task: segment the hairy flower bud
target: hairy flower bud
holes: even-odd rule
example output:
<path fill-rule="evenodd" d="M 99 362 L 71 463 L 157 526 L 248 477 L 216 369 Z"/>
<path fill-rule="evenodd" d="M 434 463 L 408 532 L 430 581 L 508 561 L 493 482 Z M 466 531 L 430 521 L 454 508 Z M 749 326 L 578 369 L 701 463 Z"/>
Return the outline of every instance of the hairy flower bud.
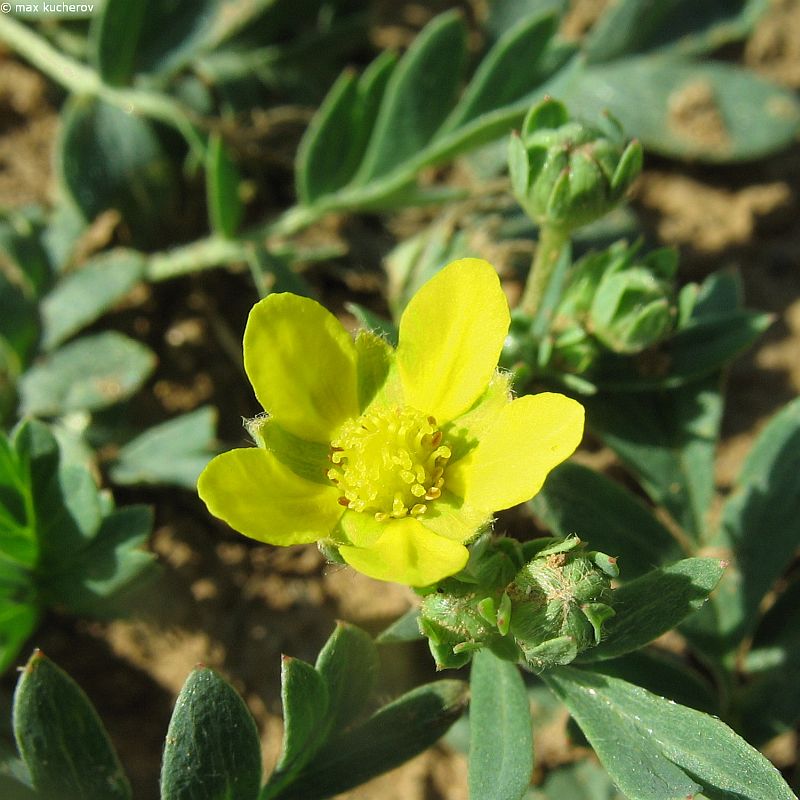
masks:
<path fill-rule="evenodd" d="M 548 98 L 531 109 L 526 118 L 519 136 L 512 136 L 509 151 L 509 165 L 513 193 L 526 212 L 536 223 L 571 230 L 601 217 L 618 203 L 641 170 L 643 156 L 641 146 L 636 140 L 625 145 L 619 127 L 610 117 L 607 132 L 570 119 L 565 105 Z"/>
<path fill-rule="evenodd" d="M 540 671 L 548 667 L 571 662 L 577 655 L 600 641 L 603 622 L 613 615 L 610 579 L 617 575 L 615 560 L 601 553 L 587 551 L 578 539 L 542 539 L 522 545 L 508 539 L 494 540 L 484 538 L 477 545 L 465 574 L 445 582 L 423 600 L 420 617 L 420 629 L 429 640 L 431 651 L 439 668 L 455 668 L 465 665 L 475 651 L 486 647 L 505 660 L 525 662 L 533 670 Z"/>

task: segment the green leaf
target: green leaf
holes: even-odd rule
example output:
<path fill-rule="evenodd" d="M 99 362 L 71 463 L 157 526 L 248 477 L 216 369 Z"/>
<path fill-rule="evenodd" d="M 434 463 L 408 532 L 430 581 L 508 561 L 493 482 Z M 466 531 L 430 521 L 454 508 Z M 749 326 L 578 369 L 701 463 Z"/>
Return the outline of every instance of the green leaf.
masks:
<path fill-rule="evenodd" d="M 0 384 L 7 380 L 11 385 L 24 370 L 34 355 L 39 337 L 39 312 L 34 298 L 26 296 L 20 288 L 8 280 L 4 274 L 0 271 L 0 340 L 4 344 L 0 350 Z M 2 377 L 4 372 L 9 378 Z"/>
<path fill-rule="evenodd" d="M 61 118 L 61 130 L 56 149 L 57 171 L 63 188 L 89 222 L 108 209 L 117 209 L 133 233 L 135 239 L 146 244 L 154 240 L 156 236 L 174 216 L 178 187 L 172 164 L 151 124 L 145 119 L 92 97 L 74 96 L 68 101 Z"/>
<path fill-rule="evenodd" d="M 127 398 L 139 389 L 155 367 L 155 357 L 149 349 L 118 332 L 108 331 L 85 336 L 62 347 L 41 360 L 24 375 L 20 382 L 21 412 L 30 415 L 53 416 L 77 410 L 95 410 L 109 406 Z"/>
<path fill-rule="evenodd" d="M 481 650 L 473 658 L 471 671 L 470 734 L 469 768 L 468 779 L 470 797 L 476 800 L 519 800 L 529 786 L 533 769 L 533 746 L 531 717 L 528 698 L 522 677 L 516 664 L 501 660 L 488 650 Z"/>
<path fill-rule="evenodd" d="M 343 792 L 399 765 L 422 752 L 436 742 L 463 712 L 467 702 L 467 687 L 462 681 L 441 680 L 414 689 L 378 711 L 364 723 L 338 736 L 314 757 L 305 769 L 284 790 L 274 793 L 269 782 L 259 800 L 321 800 Z"/>
<path fill-rule="evenodd" d="M 215 451 L 216 409 L 206 406 L 150 428 L 121 448 L 110 471 L 111 479 L 118 484 L 161 484 L 176 485 L 193 491 L 198 477 Z"/>
<path fill-rule="evenodd" d="M 0 566 L 0 674 L 4 673 L 7 668 L 12 665 L 22 647 L 38 625 L 41 613 L 39 606 L 33 599 L 33 588 L 30 584 L 21 586 L 7 586 L 2 574 L 4 567 Z"/>
<path fill-rule="evenodd" d="M 239 192 L 241 177 L 237 168 L 230 156 L 220 135 L 215 133 L 211 135 L 206 154 L 206 175 L 207 201 L 211 227 L 213 231 L 224 238 L 234 238 L 243 218 L 244 209 Z"/>
<path fill-rule="evenodd" d="M 134 3 L 123 0 L 107 0 L 101 6 L 98 13 L 92 17 L 89 38 L 89 47 L 90 61 L 105 83 L 117 86 L 129 84 L 134 74 L 136 51 L 148 6 L 146 0 Z"/>
<path fill-rule="evenodd" d="M 222 15 L 227 4 L 221 6 L 214 0 L 140 0 L 145 7 L 144 18 L 136 47 L 135 68 L 137 72 L 156 73 L 163 76 L 175 72 L 187 63 L 197 53 L 202 50 L 209 39 L 218 14 Z"/>
<path fill-rule="evenodd" d="M 395 644 L 404 642 L 421 640 L 423 636 L 419 629 L 418 621 L 419 617 L 419 609 L 413 606 L 398 619 L 381 632 L 375 639 L 376 643 L 381 645 L 388 644 Z"/>
<path fill-rule="evenodd" d="M 765 615 L 755 634 L 752 646 L 745 659 L 746 680 L 737 693 L 738 716 L 743 734 L 752 742 L 759 745 L 792 729 L 800 717 L 800 582 L 795 581 L 781 595 Z"/>
<path fill-rule="evenodd" d="M 155 556 L 140 549 L 146 542 L 152 529 L 153 517 L 151 509 L 146 506 L 127 506 L 116 510 L 104 518 L 97 533 L 83 549 L 67 555 L 39 582 L 43 601 L 56 605 L 63 605 L 73 614 L 94 617 L 105 617 L 117 614 L 120 610 L 117 606 L 120 594 L 133 586 L 147 575 L 154 564 Z"/>
<path fill-rule="evenodd" d="M 89 260 L 80 268 L 64 277 L 44 299 L 40 306 L 43 322 L 42 348 L 52 350 L 81 329 L 99 318 L 130 291 L 143 278 L 145 261 L 142 255 L 133 251 L 118 249 Z"/>
<path fill-rule="evenodd" d="M 647 360 L 638 362 L 628 357 L 607 356 L 594 380 L 598 385 L 607 390 L 619 390 L 636 391 L 678 387 L 716 372 L 753 344 L 772 323 L 772 315 L 741 310 L 719 315 L 711 315 L 693 318 L 659 346 L 659 355 L 669 367 L 663 375 L 649 376 Z"/>
<path fill-rule="evenodd" d="M 359 105 L 358 78 L 352 71 L 346 71 L 339 78 L 329 92 L 313 119 L 299 146 L 296 165 L 296 187 L 298 196 L 302 203 L 311 204 L 320 196 L 336 191 L 350 180 L 363 153 L 363 146 L 359 148 L 359 137 L 347 134 L 358 129 L 359 123 L 368 124 L 358 119 Z"/>
<path fill-rule="evenodd" d="M 570 667 L 561 667 L 544 674 L 543 679 L 566 704 L 613 780 L 629 800 L 659 800 L 690 797 L 700 792 L 714 798 L 735 798 L 739 800 L 794 800 L 794 796 L 777 771 L 764 756 L 751 747 L 720 720 L 661 698 L 622 680 L 580 671 Z"/>
<path fill-rule="evenodd" d="M 717 163 L 757 159 L 788 146 L 800 127 L 800 103 L 791 92 L 733 65 L 715 62 L 698 63 L 676 57 L 644 56 L 619 59 L 609 64 L 588 66 L 575 72 L 572 80 L 561 86 L 561 97 L 571 108 L 580 109 L 581 116 L 592 119 L 609 110 L 618 120 L 628 135 L 638 138 L 646 150 L 666 156 Z"/>
<path fill-rule="evenodd" d="M 593 761 L 582 760 L 549 772 L 542 786 L 526 796 L 526 800 L 626 800 L 614 787 L 605 770 Z"/>
<path fill-rule="evenodd" d="M 339 80 L 311 124 L 299 152 L 296 181 L 302 204 L 316 206 L 315 212 L 339 210 L 383 210 L 446 200 L 440 188 L 421 192 L 414 179 L 422 168 L 452 160 L 455 156 L 500 137 L 522 121 L 534 91 L 572 56 L 575 48 L 552 44 L 553 18 L 540 13 L 511 30 L 494 46 L 464 94 L 463 100 L 452 111 L 464 61 L 464 25 L 457 11 L 439 15 L 422 31 L 396 67 L 391 56 L 381 55 L 357 82 L 348 72 Z M 300 208 L 300 217 L 310 209 Z"/>
<path fill-rule="evenodd" d="M 720 715 L 720 700 L 717 689 L 709 681 L 680 656 L 655 647 L 634 652 L 618 658 L 593 663 L 591 667 L 592 672 L 624 680 L 637 685 L 653 693 L 706 713 Z"/>
<path fill-rule="evenodd" d="M 747 35 L 768 4 L 763 0 L 707 0 L 701 4 L 691 0 L 625 0 L 611 6 L 595 25 L 584 43 L 584 49 L 590 62 L 604 62 L 629 54 L 668 49 L 685 54 L 701 54 Z"/>
<path fill-rule="evenodd" d="M 594 548 L 618 557 L 622 580 L 627 580 L 641 576 L 656 565 L 677 559 L 681 553 L 676 541 L 646 506 L 629 491 L 603 474 L 574 463 L 564 463 L 551 472 L 541 491 L 531 502 L 532 510 L 556 536 L 565 537 L 575 534 Z"/>
<path fill-rule="evenodd" d="M 466 32 L 461 14 L 449 12 L 434 19 L 417 37 L 390 77 L 375 124 L 375 128 L 356 178 L 356 183 L 363 184 L 378 176 L 384 175 L 423 149 L 443 122 L 455 98 L 464 67 L 465 59 Z"/>
<path fill-rule="evenodd" d="M 616 615 L 605 623 L 602 643 L 580 654 L 579 659 L 583 661 L 594 661 L 617 657 L 638 649 L 665 633 L 703 605 L 723 574 L 724 564 L 717 559 L 705 558 L 688 558 L 666 567 L 654 570 L 616 589 L 613 594 L 613 607 Z"/>
<path fill-rule="evenodd" d="M 281 791 L 285 786 L 293 787 L 298 775 L 311 760 L 317 763 L 315 755 L 325 742 L 329 730 L 328 721 L 329 698 L 327 681 L 309 664 L 298 659 L 283 656 L 281 673 L 284 728 L 282 750 L 279 760 L 262 793 L 263 798 L 283 797 Z"/>
<path fill-rule="evenodd" d="M 550 13 L 532 15 L 522 20 L 508 31 L 484 57 L 460 100 L 438 132 L 437 137 L 457 129 L 486 113 L 513 103 L 530 92 L 531 88 L 547 78 L 538 56 L 543 53 L 556 31 L 559 17 Z"/>
<path fill-rule="evenodd" d="M 0 212 L 0 252 L 7 259 L 14 282 L 27 297 L 38 296 L 44 292 L 52 276 L 51 262 L 42 238 L 46 235 L 45 219 L 39 207 L 24 207 L 23 209 Z M 4 270 L 7 276 L 9 271 Z"/>
<path fill-rule="evenodd" d="M 697 631 L 703 639 L 712 638 L 705 644 L 723 652 L 734 648 L 742 638 L 752 632 L 757 622 L 757 610 L 764 596 L 791 561 L 797 547 L 797 520 L 800 513 L 800 400 L 794 400 L 778 413 L 759 436 L 743 467 L 735 490 L 724 506 L 719 536 L 714 544 L 732 552 L 733 562 Z"/>
<path fill-rule="evenodd" d="M 210 668 L 201 667 L 192 672 L 178 696 L 167 734 L 161 773 L 161 796 L 163 800 L 255 800 L 258 796 L 262 771 L 260 742 L 254 721 L 243 701 L 231 686 Z"/>
<path fill-rule="evenodd" d="M 99 491 L 88 468 L 81 464 L 65 462 L 56 440 L 48 427 L 40 422 L 29 420 L 18 426 L 10 442 L 0 435 L 0 607 L 10 600 L 11 611 L 0 610 L 0 617 L 6 616 L 8 642 L 18 642 L 34 626 L 40 604 L 65 606 L 79 613 L 110 614 L 121 593 L 145 575 L 153 560 L 152 556 L 137 549 L 146 539 L 152 526 L 152 514 L 144 506 L 131 506 L 116 511 Z"/>
<path fill-rule="evenodd" d="M 74 681 L 38 650 L 31 658 L 20 676 L 14 698 L 13 723 L 18 749 L 31 775 L 34 787 L 43 800 L 128 800 L 131 796 L 130 786 L 105 730 L 90 701 Z"/>
<path fill-rule="evenodd" d="M 676 389 L 657 392 L 625 393 L 607 393 L 581 399 L 586 407 L 589 424 L 633 472 L 652 499 L 666 508 L 689 535 L 696 539 L 703 535 L 707 525 L 706 514 L 714 494 L 714 460 L 722 409 L 722 400 L 718 377 L 713 376 Z"/>
<path fill-rule="evenodd" d="M 354 625 L 339 621 L 335 630 L 319 654 L 315 667 L 326 683 L 329 701 L 326 722 L 329 731 L 334 732 L 345 728 L 357 718 L 369 700 L 376 683 L 379 666 L 377 649 L 370 636 Z"/>
<path fill-rule="evenodd" d="M 351 72 L 345 71 L 331 89 L 304 136 L 298 151 L 296 180 L 298 195 L 303 203 L 310 204 L 320 197 L 334 192 L 346 185 L 353 177 L 365 152 L 388 81 L 397 63 L 397 58 L 393 53 L 385 52 L 369 65 L 359 80 Z"/>
<path fill-rule="evenodd" d="M 58 444 L 47 426 L 37 421 L 27 420 L 20 424 L 14 432 L 12 443 L 16 453 L 17 487 L 24 510 L 17 519 L 20 531 L 31 540 L 32 546 L 23 556 L 15 555 L 22 565 L 29 568 L 35 565 L 38 572 L 47 572 L 51 566 L 60 567 L 68 556 L 79 550 L 94 536 L 101 524 L 102 512 L 100 497 L 91 475 L 85 468 L 69 464 L 61 464 Z"/>

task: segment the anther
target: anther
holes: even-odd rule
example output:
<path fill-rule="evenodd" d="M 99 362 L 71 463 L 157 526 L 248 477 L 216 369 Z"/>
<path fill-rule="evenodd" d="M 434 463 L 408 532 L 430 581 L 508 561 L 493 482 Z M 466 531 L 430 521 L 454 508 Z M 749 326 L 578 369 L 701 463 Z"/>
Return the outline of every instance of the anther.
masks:
<path fill-rule="evenodd" d="M 414 517 L 418 517 L 426 513 L 428 507 L 424 504 L 415 504 L 410 511 L 410 515 Z"/>
<path fill-rule="evenodd" d="M 437 499 L 441 496 L 441 488 L 436 486 L 429 488 L 425 495 L 425 499 L 430 501 Z"/>
<path fill-rule="evenodd" d="M 341 505 L 345 507 L 349 507 L 350 505 L 350 500 L 343 496 L 342 496 L 338 498 L 338 503 Z"/>

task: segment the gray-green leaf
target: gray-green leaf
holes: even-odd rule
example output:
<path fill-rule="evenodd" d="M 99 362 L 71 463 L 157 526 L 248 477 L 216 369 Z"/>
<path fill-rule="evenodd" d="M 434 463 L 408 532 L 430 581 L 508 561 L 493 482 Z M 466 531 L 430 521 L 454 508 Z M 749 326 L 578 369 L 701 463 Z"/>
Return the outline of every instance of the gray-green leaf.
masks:
<path fill-rule="evenodd" d="M 261 748 L 255 724 L 243 701 L 231 686 L 210 668 L 200 667 L 190 675 L 178 696 L 167 734 L 161 773 L 161 796 L 163 800 L 256 800 L 261 780 Z"/>
<path fill-rule="evenodd" d="M 704 558 L 688 558 L 666 567 L 654 570 L 616 589 L 613 594 L 613 607 L 616 615 L 605 623 L 603 642 L 578 656 L 582 661 L 592 661 L 618 657 L 642 647 L 674 627 L 685 618 L 703 605 L 723 574 L 724 566 L 718 559 Z"/>
<path fill-rule="evenodd" d="M 97 319 L 128 293 L 143 276 L 145 260 L 142 255 L 133 251 L 118 249 L 93 258 L 77 270 L 64 277 L 45 298 L 40 305 L 44 328 L 41 345 L 46 350 L 52 350 L 81 329 Z"/>
<path fill-rule="evenodd" d="M 629 800 L 678 800 L 703 792 L 714 798 L 735 798 L 739 800 L 795 800 L 794 795 L 773 765 L 718 719 L 674 703 L 621 680 L 564 666 L 542 675 L 546 682 L 566 704 L 614 781 Z"/>
<path fill-rule="evenodd" d="M 556 536 L 565 537 L 575 534 L 595 548 L 618 558 L 622 580 L 629 580 L 643 575 L 655 566 L 678 558 L 681 553 L 676 541 L 645 505 L 621 485 L 595 471 L 574 463 L 565 463 L 551 472 L 543 488 L 532 502 L 533 510 Z"/>
<path fill-rule="evenodd" d="M 155 367 L 155 356 L 147 347 L 114 330 L 85 336 L 62 347 L 46 357 L 25 373 L 20 382 L 21 413 L 44 416 L 54 416 L 77 410 L 94 410 L 108 406 L 126 399 L 139 389 Z"/>
<path fill-rule="evenodd" d="M 130 786 L 106 732 L 90 701 L 74 681 L 38 650 L 31 658 L 21 674 L 15 693 L 13 719 L 18 749 L 31 775 L 35 789 L 44 800 L 128 800 L 131 796 Z"/>
<path fill-rule="evenodd" d="M 529 786 L 533 769 L 533 753 L 532 724 L 527 693 L 518 667 L 513 663 L 499 659 L 490 650 L 481 650 L 474 656 L 471 669 L 470 736 L 469 767 L 468 779 L 470 798 L 474 800 L 519 800 Z"/>
<path fill-rule="evenodd" d="M 110 471 L 112 480 L 120 484 L 170 484 L 193 490 L 199 475 L 214 453 L 217 412 L 214 408 L 207 406 L 179 416 L 148 429 L 121 448 Z"/>

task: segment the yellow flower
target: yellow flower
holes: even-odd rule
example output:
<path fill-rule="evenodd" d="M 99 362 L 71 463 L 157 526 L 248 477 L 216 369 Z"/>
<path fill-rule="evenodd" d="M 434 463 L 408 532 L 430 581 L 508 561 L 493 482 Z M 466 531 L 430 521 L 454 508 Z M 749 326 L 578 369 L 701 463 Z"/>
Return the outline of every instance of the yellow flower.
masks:
<path fill-rule="evenodd" d="M 314 301 L 288 293 L 269 295 L 251 310 L 244 337 L 244 366 L 267 416 L 254 420 L 249 427 L 260 447 L 231 450 L 213 459 L 199 478 L 198 491 L 211 512 L 248 537 L 279 546 L 331 540 L 349 565 L 374 578 L 425 587 L 462 569 L 469 555 L 465 545 L 491 522 L 493 512 L 525 502 L 539 491 L 549 471 L 572 453 L 583 435 L 583 406 L 561 394 L 547 393 L 511 399 L 508 377 L 496 369 L 509 324 L 509 309 L 495 270 L 485 260 L 465 259 L 449 264 L 417 292 L 401 317 L 397 350 L 372 331 L 359 331 L 354 340 L 331 313 Z"/>

